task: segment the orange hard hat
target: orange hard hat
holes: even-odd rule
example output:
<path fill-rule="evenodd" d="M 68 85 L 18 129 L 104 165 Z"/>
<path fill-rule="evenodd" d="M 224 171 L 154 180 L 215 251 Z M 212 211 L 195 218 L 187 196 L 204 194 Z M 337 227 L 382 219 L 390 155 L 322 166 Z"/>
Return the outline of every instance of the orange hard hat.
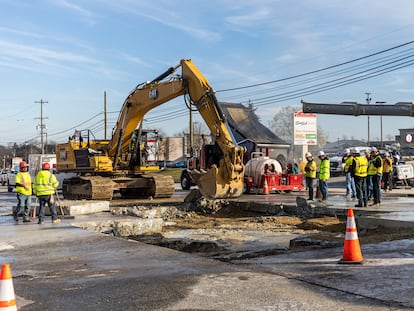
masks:
<path fill-rule="evenodd" d="M 21 161 L 19 165 L 20 168 L 23 168 L 27 167 L 27 163 L 25 161 Z"/>
<path fill-rule="evenodd" d="M 42 164 L 42 170 L 49 170 L 50 168 L 50 163 L 46 162 Z"/>

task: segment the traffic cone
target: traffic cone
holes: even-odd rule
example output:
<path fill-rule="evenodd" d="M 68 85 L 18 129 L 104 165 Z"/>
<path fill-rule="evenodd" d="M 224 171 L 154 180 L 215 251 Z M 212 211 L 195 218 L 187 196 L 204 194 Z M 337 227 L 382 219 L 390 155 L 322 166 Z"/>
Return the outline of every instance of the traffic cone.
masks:
<path fill-rule="evenodd" d="M 13 284 L 12 280 L 12 276 L 10 266 L 9 264 L 3 264 L 0 276 L 0 310 L 9 311 L 17 311 L 16 303 Z"/>
<path fill-rule="evenodd" d="M 266 176 L 264 176 L 263 190 L 262 194 L 267 195 L 269 194 L 269 190 Z"/>
<path fill-rule="evenodd" d="M 358 237 L 357 230 L 355 222 L 353 209 L 349 207 L 347 218 L 347 224 L 345 237 L 343 258 L 338 262 L 341 264 L 362 264 L 364 260 L 362 256 L 360 245 Z"/>

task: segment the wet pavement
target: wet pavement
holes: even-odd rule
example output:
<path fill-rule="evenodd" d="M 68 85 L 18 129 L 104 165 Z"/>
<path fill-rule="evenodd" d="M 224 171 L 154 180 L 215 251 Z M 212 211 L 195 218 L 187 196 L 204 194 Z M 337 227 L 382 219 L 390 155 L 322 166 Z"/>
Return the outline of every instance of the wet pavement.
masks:
<path fill-rule="evenodd" d="M 366 262 L 362 265 L 339 265 L 338 261 L 342 256 L 343 248 L 335 248 L 277 255 L 234 261 L 230 264 L 164 248 L 87 231 L 72 226 L 71 222 L 87 220 L 88 216 L 83 216 L 54 225 L 47 219 L 45 225 L 14 223 L 10 215 L 11 208 L 15 203 L 15 195 L 0 193 L 0 263 L 11 263 L 14 285 L 19 310 L 320 310 L 406 310 L 414 307 L 414 239 L 386 242 L 360 246 Z M 359 217 L 377 214 L 381 217 L 396 217 L 411 222 L 413 201 L 411 195 L 412 189 L 401 189 L 401 193 L 386 194 L 379 212 L 371 208 L 358 209 Z M 336 191 L 332 188 L 328 208 L 342 211 L 355 204 L 342 196 L 342 188 Z M 248 196 L 253 200 L 260 202 L 295 204 L 297 192 L 286 195 Z"/>

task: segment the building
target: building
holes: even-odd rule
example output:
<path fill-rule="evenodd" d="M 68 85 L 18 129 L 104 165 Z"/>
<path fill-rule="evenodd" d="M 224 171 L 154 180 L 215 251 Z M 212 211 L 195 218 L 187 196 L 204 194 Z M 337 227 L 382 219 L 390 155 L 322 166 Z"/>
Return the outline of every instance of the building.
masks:
<path fill-rule="evenodd" d="M 251 105 L 250 108 L 238 103 L 232 103 L 220 102 L 221 106 L 237 144 L 245 146 L 247 150 L 246 155 L 246 160 L 248 160 L 252 152 L 261 152 L 265 155 L 278 160 L 283 164 L 285 164 L 288 157 L 288 153 L 290 146 L 290 144 L 281 139 L 260 122 Z"/>

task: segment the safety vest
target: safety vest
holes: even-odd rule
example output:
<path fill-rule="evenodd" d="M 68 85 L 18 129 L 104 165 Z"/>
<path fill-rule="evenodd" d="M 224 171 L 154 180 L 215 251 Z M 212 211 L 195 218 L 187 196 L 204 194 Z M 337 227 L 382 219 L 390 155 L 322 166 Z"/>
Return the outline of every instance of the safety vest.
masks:
<path fill-rule="evenodd" d="M 16 193 L 18 193 L 24 195 L 31 195 L 32 193 L 32 186 L 31 177 L 29 173 L 27 172 L 18 172 L 15 176 L 16 189 Z M 25 186 L 20 186 L 17 184 L 23 185 Z M 26 186 L 26 190 L 25 188 Z"/>
<path fill-rule="evenodd" d="M 356 166 L 355 167 L 355 171 L 354 175 L 360 177 L 365 177 L 367 176 L 368 166 L 368 159 L 364 156 L 356 156 L 355 159 Z"/>
<path fill-rule="evenodd" d="M 368 172 L 367 174 L 371 176 L 378 174 L 382 174 L 383 170 L 383 166 L 382 159 L 380 155 L 377 155 L 374 159 L 369 162 Z M 381 161 L 381 165 L 378 168 L 374 166 L 374 162 L 378 159 Z"/>
<path fill-rule="evenodd" d="M 354 159 L 352 156 L 348 156 L 345 161 L 344 172 L 347 173 L 349 172 L 349 169 L 352 164 L 352 163 Z"/>
<path fill-rule="evenodd" d="M 386 158 L 385 160 L 384 158 L 383 165 L 383 173 L 388 173 L 392 172 L 392 160 L 390 158 Z M 387 163 L 388 162 L 390 163 Z"/>
<path fill-rule="evenodd" d="M 330 177 L 330 162 L 328 158 L 326 156 L 322 161 L 321 159 L 319 170 L 319 180 L 328 180 Z"/>
<path fill-rule="evenodd" d="M 305 171 L 305 177 L 312 178 L 316 178 L 316 167 L 317 169 L 316 162 L 313 160 L 306 162 Z"/>
<path fill-rule="evenodd" d="M 34 185 L 34 194 L 37 196 L 54 194 L 56 189 L 57 189 L 59 183 L 58 182 L 55 175 L 51 174 L 50 171 L 46 170 L 41 170 L 37 175 L 35 178 Z"/>

